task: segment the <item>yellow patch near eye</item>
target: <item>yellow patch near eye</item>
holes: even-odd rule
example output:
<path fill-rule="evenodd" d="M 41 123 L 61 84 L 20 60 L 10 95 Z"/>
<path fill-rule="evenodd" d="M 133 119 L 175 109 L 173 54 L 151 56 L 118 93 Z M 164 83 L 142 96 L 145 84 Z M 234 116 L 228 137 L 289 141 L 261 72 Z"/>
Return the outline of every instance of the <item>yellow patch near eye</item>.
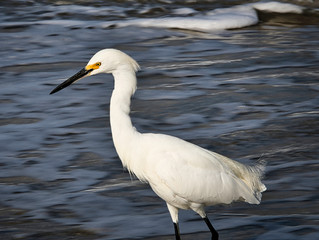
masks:
<path fill-rule="evenodd" d="M 98 62 L 90 65 L 88 65 L 84 68 L 87 70 L 92 70 L 93 68 L 93 70 L 97 69 L 101 66 L 101 62 Z"/>

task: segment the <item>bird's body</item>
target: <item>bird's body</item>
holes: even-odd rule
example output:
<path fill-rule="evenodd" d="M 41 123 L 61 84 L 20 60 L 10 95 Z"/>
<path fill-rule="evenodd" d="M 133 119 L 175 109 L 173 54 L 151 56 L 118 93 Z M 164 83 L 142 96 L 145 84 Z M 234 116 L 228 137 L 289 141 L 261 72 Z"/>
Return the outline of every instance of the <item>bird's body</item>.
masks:
<path fill-rule="evenodd" d="M 130 109 L 131 97 L 134 93 L 136 88 L 136 77 L 135 73 L 139 68 L 138 64 L 130 57 L 119 50 L 111 49 L 105 49 L 95 54 L 91 59 L 85 69 L 58 86 L 51 93 L 58 91 L 83 77 L 100 73 L 112 73 L 114 77 L 114 88 L 111 99 L 110 108 L 110 121 L 114 145 L 124 167 L 142 181 L 149 183 L 154 192 L 166 202 L 174 224 L 176 239 L 180 239 L 178 224 L 178 209 L 192 209 L 204 219 L 212 233 L 212 239 L 218 239 L 218 235 L 206 216 L 204 207 L 217 204 L 227 204 L 239 200 L 254 204 L 259 204 L 261 199 L 261 193 L 267 189 L 260 179 L 262 175 L 262 165 L 247 166 L 183 140 L 169 135 L 138 132 L 133 126 L 129 115 Z"/>
<path fill-rule="evenodd" d="M 181 209 L 192 209 L 204 217 L 203 208 L 206 206 L 218 204 L 222 203 L 227 204 L 237 200 L 243 200 L 252 204 L 258 204 L 260 200 L 259 192 L 264 189 L 255 176 L 258 170 L 252 167 L 248 167 L 223 156 L 207 150 L 185 141 L 171 136 L 159 134 L 140 134 L 132 149 L 133 157 L 124 162 L 129 170 L 135 174 L 140 180 L 148 182 L 154 191 L 169 204 L 173 207 Z"/>

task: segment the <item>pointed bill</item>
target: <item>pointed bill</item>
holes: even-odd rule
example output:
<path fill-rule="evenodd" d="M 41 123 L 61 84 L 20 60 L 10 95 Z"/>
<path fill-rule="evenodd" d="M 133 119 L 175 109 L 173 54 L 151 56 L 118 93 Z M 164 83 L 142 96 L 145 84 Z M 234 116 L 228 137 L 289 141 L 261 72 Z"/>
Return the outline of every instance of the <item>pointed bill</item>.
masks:
<path fill-rule="evenodd" d="M 94 69 L 90 68 L 92 69 L 86 67 L 86 68 L 81 69 L 80 71 L 65 81 L 59 85 L 49 93 L 52 94 L 53 94 L 65 88 L 70 85 L 76 81 L 81 79 L 89 75 L 89 73 Z"/>

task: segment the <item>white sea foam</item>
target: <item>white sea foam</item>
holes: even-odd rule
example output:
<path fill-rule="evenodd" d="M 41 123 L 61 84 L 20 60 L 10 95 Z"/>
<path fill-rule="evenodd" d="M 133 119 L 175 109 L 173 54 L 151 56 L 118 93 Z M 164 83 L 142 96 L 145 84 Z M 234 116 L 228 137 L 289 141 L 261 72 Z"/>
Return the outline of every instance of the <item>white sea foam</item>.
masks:
<path fill-rule="evenodd" d="M 304 8 L 300 6 L 292 4 L 270 1 L 272 2 L 263 2 L 240 5 L 228 8 L 222 8 L 213 10 L 205 13 L 206 14 L 191 12 L 194 16 L 185 16 L 185 11 L 185 9 L 179 12 L 184 16 L 140 19 L 136 19 L 121 21 L 108 22 L 102 25 L 104 27 L 115 25 L 119 27 L 135 26 L 144 27 L 167 28 L 188 29 L 202 31 L 208 31 L 232 29 L 241 28 L 257 24 L 259 20 L 256 10 L 280 13 L 295 13 L 299 14 L 303 12 Z M 177 14 L 179 11 L 175 11 Z M 188 10 L 187 13 L 191 13 Z"/>
<path fill-rule="evenodd" d="M 188 15 L 196 13 L 197 11 L 191 8 L 186 8 L 186 7 L 184 8 L 178 8 L 173 11 L 175 13 L 173 14 L 182 15 Z"/>
<path fill-rule="evenodd" d="M 293 4 L 276 2 L 272 1 L 273 2 L 264 2 L 254 3 L 250 5 L 255 9 L 262 11 L 267 11 L 277 13 L 295 13 L 300 14 L 303 12 L 304 8 Z"/>
<path fill-rule="evenodd" d="M 256 12 L 252 7 L 248 6 L 240 6 L 231 8 L 219 9 L 211 11 L 207 14 L 203 15 L 199 15 L 184 17 L 171 17 L 159 18 L 137 19 L 126 21 L 117 22 L 116 25 L 121 27 L 132 26 L 148 27 L 169 28 L 189 29 L 201 31 L 223 30 L 226 29 L 239 28 L 256 24 L 258 22 L 258 18 Z"/>

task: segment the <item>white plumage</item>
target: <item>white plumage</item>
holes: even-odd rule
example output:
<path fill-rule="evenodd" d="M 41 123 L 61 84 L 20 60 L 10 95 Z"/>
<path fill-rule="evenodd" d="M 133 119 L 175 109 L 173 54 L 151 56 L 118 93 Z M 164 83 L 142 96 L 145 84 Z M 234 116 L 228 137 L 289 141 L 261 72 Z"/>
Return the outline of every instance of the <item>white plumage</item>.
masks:
<path fill-rule="evenodd" d="M 131 98 L 136 89 L 136 72 L 140 66 L 130 57 L 117 49 L 104 49 L 94 55 L 85 68 L 55 88 L 51 94 L 56 92 L 84 77 L 101 73 L 112 73 L 114 77 L 114 88 L 111 99 L 110 108 L 110 121 L 114 145 L 124 167 L 142 181 L 149 183 L 154 192 L 166 202 L 174 224 L 176 239 L 180 239 L 178 223 L 178 209 L 192 209 L 204 219 L 212 234 L 212 239 L 217 240 L 218 234 L 209 221 L 204 210 L 205 206 L 220 204 L 228 204 L 234 201 L 243 201 L 253 204 L 259 204 L 261 200 L 261 193 L 267 189 L 261 181 L 264 165 L 248 166 L 175 137 L 167 135 L 147 133 L 143 134 L 138 132 L 133 126 L 129 115 Z"/>

